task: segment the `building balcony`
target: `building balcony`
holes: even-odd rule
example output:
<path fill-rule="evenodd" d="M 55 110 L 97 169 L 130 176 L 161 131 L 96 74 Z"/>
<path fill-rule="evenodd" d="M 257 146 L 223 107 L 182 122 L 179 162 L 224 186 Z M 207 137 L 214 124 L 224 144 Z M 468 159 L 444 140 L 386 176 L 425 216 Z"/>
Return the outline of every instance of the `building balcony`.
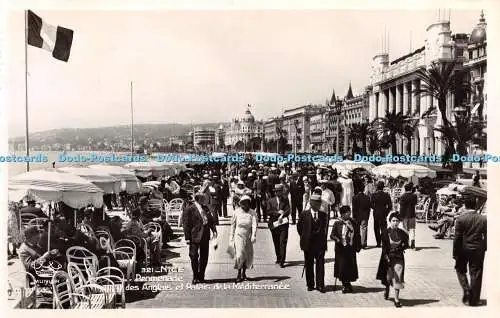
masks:
<path fill-rule="evenodd" d="M 479 63 L 486 62 L 487 60 L 487 56 L 485 55 L 483 56 L 478 57 L 470 59 L 469 59 L 463 63 L 463 66 L 466 67 L 470 67 L 474 66 L 474 65 Z"/>

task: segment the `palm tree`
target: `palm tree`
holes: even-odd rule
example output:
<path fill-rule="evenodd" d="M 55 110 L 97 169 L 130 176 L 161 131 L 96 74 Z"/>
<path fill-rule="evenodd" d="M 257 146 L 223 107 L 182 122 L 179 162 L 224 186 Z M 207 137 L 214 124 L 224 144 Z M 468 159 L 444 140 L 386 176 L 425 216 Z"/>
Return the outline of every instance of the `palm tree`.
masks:
<path fill-rule="evenodd" d="M 404 123 L 403 130 L 401 135 L 406 138 L 408 142 L 407 141 L 406 150 L 407 154 L 411 154 L 411 139 L 413 136 L 417 128 L 418 124 L 418 120 L 408 120 L 408 121 Z"/>
<path fill-rule="evenodd" d="M 433 130 L 440 132 L 446 141 L 445 145 L 450 153 L 457 153 L 461 156 L 467 155 L 467 148 L 468 144 L 474 141 L 477 135 L 482 133 L 483 125 L 478 122 L 471 122 L 471 116 L 469 113 L 461 116 L 455 116 L 455 124 L 446 127 L 442 126 L 436 128 Z M 455 171 L 460 173 L 463 169 L 463 162 L 459 161 L 455 163 Z M 456 148 L 454 147 L 456 142 Z"/>
<path fill-rule="evenodd" d="M 438 103 L 437 108 L 439 110 L 441 115 L 444 127 L 449 126 L 450 122 L 447 116 L 447 99 L 449 92 L 455 95 L 457 105 L 461 105 L 466 99 L 467 94 L 470 90 L 470 86 L 465 80 L 465 72 L 457 68 L 459 65 L 459 61 L 453 60 L 455 61 L 443 62 L 432 62 L 430 69 L 420 69 L 417 73 L 417 75 L 422 82 L 421 87 L 415 90 L 413 94 L 420 96 L 431 96 L 437 99 Z M 437 107 L 433 106 L 428 109 L 422 116 L 424 118 L 433 112 Z"/>
<path fill-rule="evenodd" d="M 381 139 L 385 137 L 389 142 L 391 146 L 392 154 L 397 154 L 397 135 L 403 135 L 403 129 L 406 123 L 410 118 L 401 112 L 396 113 L 395 110 L 391 112 L 386 112 L 385 117 L 381 117 L 375 118 L 372 123 L 372 127 L 377 133 L 379 138 Z"/>
<path fill-rule="evenodd" d="M 366 154 L 367 144 L 367 140 L 370 132 L 370 127 L 369 123 L 365 122 L 360 124 L 358 123 L 353 124 L 350 129 L 350 133 L 352 138 L 353 138 L 353 151 L 358 148 L 357 147 L 357 141 L 361 141 L 362 143 L 362 151 L 361 149 L 362 154 Z"/>

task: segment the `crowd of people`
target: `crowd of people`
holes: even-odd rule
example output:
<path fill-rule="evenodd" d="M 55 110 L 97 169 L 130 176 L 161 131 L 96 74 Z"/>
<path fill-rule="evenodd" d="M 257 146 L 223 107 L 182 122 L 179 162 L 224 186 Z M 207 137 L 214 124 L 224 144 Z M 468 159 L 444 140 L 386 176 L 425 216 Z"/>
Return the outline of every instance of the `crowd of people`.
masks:
<path fill-rule="evenodd" d="M 223 218 L 230 220 L 230 231 L 227 251 L 233 257 L 237 283 L 247 280 L 246 270 L 254 267 L 254 244 L 258 237 L 257 232 L 259 222 L 267 223 L 274 247 L 276 264 L 282 268 L 287 266 L 287 245 L 290 228 L 295 227 L 300 237 L 300 246 L 304 255 L 304 268 L 307 289 L 325 292 L 325 256 L 328 238 L 334 241 L 335 249 L 334 277 L 342 283 L 342 293 L 355 293 L 351 283 L 358 279 L 357 253 L 367 248 L 368 222 L 372 215 L 377 248 L 381 248 L 380 261 L 376 277 L 385 287 L 384 298 L 388 299 L 391 286 L 394 290 L 394 305 L 400 308 L 399 291 L 404 288 L 405 264 L 404 250 L 416 248 L 415 228 L 416 224 L 415 208 L 418 201 L 417 189 L 410 180 L 403 184 L 404 192 L 395 200 L 385 190 L 388 182 L 376 180 L 367 172 L 342 177 L 336 170 L 308 165 L 297 166 L 255 163 L 250 160 L 246 164 L 230 165 L 199 165 L 188 169 L 175 176 L 161 179 L 159 186 L 139 195 L 107 196 L 104 201 L 108 211 L 120 206 L 130 212 L 130 220 L 124 222 L 118 217 L 110 217 L 100 209 L 82 209 L 81 219 L 75 220 L 73 210 L 59 203 L 51 234 L 51 250 L 47 251 L 47 227 L 28 228 L 24 232 L 24 240 L 18 253 L 27 270 L 32 268 L 32 262 L 61 257 L 66 249 L 73 245 L 83 246 L 110 262 L 114 262 L 112 253 L 100 244 L 96 237 L 80 230 L 83 223 L 96 230 L 106 229 L 115 241 L 123 237 L 144 238 L 153 254 L 153 264 L 161 264 L 159 245 L 167 246 L 169 241 L 178 238 L 167 220 L 162 219 L 162 211 L 150 207 L 153 200 L 183 199 L 182 213 L 179 222 L 188 245 L 194 284 L 204 283 L 209 254 L 209 241 L 217 236 L 217 226 Z M 458 218 L 455 232 L 454 253 L 459 281 L 464 290 L 464 301 L 472 305 L 478 303 L 481 288 L 482 262 L 486 248 L 486 218 L 473 213 L 476 202 L 470 198 L 462 198 L 463 207 L 458 215 L 459 205 L 432 228 L 441 233 Z M 143 225 L 152 221 L 161 223 L 163 237 L 157 238 Z M 45 215 L 29 201 L 30 206 L 17 212 Z M 471 269 L 471 283 L 469 284 L 465 275 L 468 263 Z M 232 200 L 233 214 L 228 213 L 228 201 Z M 139 263 L 146 256 L 138 255 Z"/>

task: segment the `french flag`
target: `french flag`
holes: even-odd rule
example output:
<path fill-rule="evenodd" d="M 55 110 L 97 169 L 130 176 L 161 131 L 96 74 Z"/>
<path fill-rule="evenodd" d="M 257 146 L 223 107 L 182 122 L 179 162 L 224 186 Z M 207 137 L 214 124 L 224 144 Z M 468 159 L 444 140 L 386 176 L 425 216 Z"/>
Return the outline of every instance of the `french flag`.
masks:
<path fill-rule="evenodd" d="M 28 37 L 27 41 L 29 45 L 50 51 L 53 57 L 59 60 L 66 62 L 69 60 L 73 38 L 73 30 L 68 29 L 61 26 L 54 26 L 47 23 L 29 9 L 28 12 Z"/>

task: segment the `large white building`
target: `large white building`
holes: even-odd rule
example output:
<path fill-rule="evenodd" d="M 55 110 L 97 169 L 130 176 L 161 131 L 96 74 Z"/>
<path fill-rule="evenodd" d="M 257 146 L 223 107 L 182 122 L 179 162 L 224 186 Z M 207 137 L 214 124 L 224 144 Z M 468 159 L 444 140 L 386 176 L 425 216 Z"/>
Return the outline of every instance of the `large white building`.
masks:
<path fill-rule="evenodd" d="M 264 137 L 264 127 L 263 122 L 255 120 L 249 108 L 241 117 L 232 119 L 230 127 L 224 129 L 224 142 L 226 147 L 235 150 L 245 150 L 252 151 L 261 149 Z"/>
<path fill-rule="evenodd" d="M 429 96 L 417 95 L 413 93 L 423 85 L 417 74 L 420 69 L 426 69 L 434 62 L 457 60 L 463 62 L 463 67 L 469 67 L 474 74 L 481 73 L 484 80 L 486 71 L 486 25 L 482 13 L 480 24 L 473 31 L 471 35 L 463 33 L 452 34 L 450 21 L 445 20 L 437 21 L 426 28 L 426 38 L 422 46 L 409 54 L 398 58 L 390 62 L 388 53 L 384 52 L 376 55 L 373 59 L 371 78 L 372 91 L 369 96 L 369 117 L 370 121 L 378 117 L 384 117 L 386 111 L 396 110 L 419 120 L 419 126 L 411 140 L 411 154 L 444 154 L 444 148 L 440 138 L 440 134 L 432 129 L 443 124 L 441 116 L 435 115 L 427 119 L 419 119 L 430 106 L 437 106 L 437 100 Z M 447 99 L 447 117 L 452 120 L 452 110 L 456 106 L 455 97 L 450 93 Z M 399 139 L 397 149 L 398 153 L 405 153 L 407 140 Z M 479 52 L 485 53 L 479 57 Z M 484 32 L 484 41 L 481 40 Z M 481 86 L 484 94 L 484 85 Z M 484 61 L 484 67 L 480 66 Z M 478 53 L 473 53 L 477 49 Z"/>

